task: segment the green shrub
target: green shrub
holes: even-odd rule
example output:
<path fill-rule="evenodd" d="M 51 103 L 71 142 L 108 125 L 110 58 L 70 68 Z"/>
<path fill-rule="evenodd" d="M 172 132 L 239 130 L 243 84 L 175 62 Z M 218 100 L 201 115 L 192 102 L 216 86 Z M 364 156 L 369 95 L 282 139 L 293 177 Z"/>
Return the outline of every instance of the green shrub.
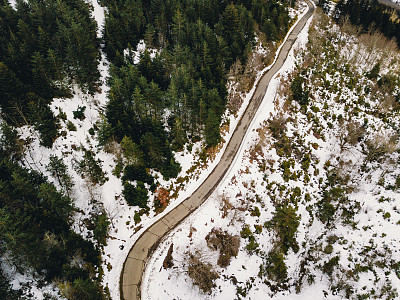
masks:
<path fill-rule="evenodd" d="M 142 167 L 133 165 L 129 165 L 124 168 L 124 173 L 122 177 L 123 182 L 124 181 L 140 181 L 148 184 L 151 185 L 154 183 L 154 179 L 151 175 L 147 173 L 146 167 Z"/>
<path fill-rule="evenodd" d="M 88 279 L 76 278 L 72 283 L 64 284 L 60 284 L 59 288 L 64 296 L 68 299 L 80 299 L 95 300 L 99 300 L 103 298 L 102 295 L 101 286 L 96 282 Z"/>
<path fill-rule="evenodd" d="M 390 219 L 391 215 L 389 212 L 386 212 L 383 216 L 384 219 Z"/>
<path fill-rule="evenodd" d="M 112 175 L 117 176 L 115 177 L 120 178 L 121 176 L 122 171 L 123 173 L 124 167 L 124 166 L 122 161 L 117 161 L 113 170 L 112 171 Z"/>
<path fill-rule="evenodd" d="M 68 173 L 68 171 L 67 167 L 63 161 L 62 158 L 58 158 L 58 157 L 54 155 L 50 155 L 50 161 L 47 167 L 46 166 L 46 170 L 50 172 L 53 177 L 55 178 L 62 189 L 68 196 L 73 186 L 73 182 L 71 177 Z"/>
<path fill-rule="evenodd" d="M 262 225 L 255 224 L 254 226 L 255 230 L 255 233 L 258 234 L 262 233 L 263 228 Z"/>
<path fill-rule="evenodd" d="M 298 252 L 299 248 L 295 237 L 299 223 L 300 217 L 296 214 L 296 209 L 289 205 L 278 205 L 271 221 L 270 222 L 274 227 L 278 235 L 280 243 L 281 248 L 285 254 L 287 253 L 290 248 L 292 248 L 294 252 Z"/>
<path fill-rule="evenodd" d="M 329 254 L 331 254 L 333 251 L 333 246 L 330 244 L 329 244 L 325 247 L 324 252 L 324 253 Z"/>
<path fill-rule="evenodd" d="M 70 121 L 68 121 L 67 124 L 67 129 L 70 131 L 76 131 L 77 129 L 75 125 Z"/>
<path fill-rule="evenodd" d="M 106 245 L 106 241 L 109 230 L 110 221 L 106 213 L 104 212 L 95 217 L 94 222 L 94 228 L 93 233 L 94 237 L 98 242 L 101 245 Z"/>
<path fill-rule="evenodd" d="M 95 154 L 92 150 L 84 150 L 84 154 L 82 160 L 77 163 L 75 167 L 77 173 L 88 178 L 94 184 L 103 185 L 108 179 L 103 171 L 101 167 L 102 162 L 99 158 L 96 161 Z"/>
<path fill-rule="evenodd" d="M 281 168 L 283 172 L 282 176 L 285 182 L 288 182 L 292 174 L 291 173 L 290 168 L 294 166 L 294 161 L 292 160 L 284 160 L 281 164 L 280 168 Z"/>
<path fill-rule="evenodd" d="M 260 212 L 259 208 L 257 206 L 253 208 L 251 212 L 251 216 L 254 216 L 259 217 L 261 213 Z"/>
<path fill-rule="evenodd" d="M 140 223 L 141 219 L 141 214 L 137 212 L 135 212 L 134 216 L 134 220 L 135 224 L 136 224 Z"/>
<path fill-rule="evenodd" d="M 399 189 L 400 187 L 400 175 L 398 175 L 396 179 L 395 184 L 396 189 Z"/>
<path fill-rule="evenodd" d="M 303 87 L 305 81 L 303 77 L 300 76 L 302 75 L 297 75 L 292 82 L 291 86 L 292 94 L 293 99 L 299 103 L 300 105 L 305 106 L 309 103 L 309 92 L 304 90 Z"/>
<path fill-rule="evenodd" d="M 0 156 L 5 157 L 10 160 L 16 160 L 20 159 L 24 151 L 23 142 L 20 138 L 17 131 L 13 127 L 9 125 L 5 122 L 2 122 L 0 126 Z"/>
<path fill-rule="evenodd" d="M 83 120 L 85 119 L 85 115 L 84 113 L 86 109 L 86 106 L 78 106 L 77 110 L 75 111 L 73 111 L 73 115 L 74 119 L 78 119 L 82 121 Z"/>
<path fill-rule="evenodd" d="M 276 249 L 269 252 L 269 253 L 266 259 L 262 265 L 260 265 L 260 269 L 258 275 L 258 276 L 262 278 L 266 276 L 271 280 L 273 280 L 279 283 L 284 283 L 287 279 L 287 267 L 284 260 L 284 254 Z"/>
<path fill-rule="evenodd" d="M 317 215 L 320 220 L 324 223 L 329 225 L 333 219 L 333 217 L 336 212 L 336 208 L 329 202 L 325 200 L 322 200 L 317 203 Z"/>
<path fill-rule="evenodd" d="M 306 153 L 303 158 L 302 161 L 302 166 L 301 164 L 302 169 L 306 172 L 308 172 L 309 166 L 310 168 L 311 160 L 309 153 Z"/>
<path fill-rule="evenodd" d="M 332 257 L 329 261 L 324 264 L 322 269 L 324 273 L 328 274 L 330 276 L 332 275 L 334 270 L 336 266 L 338 266 L 340 258 L 339 256 Z"/>
<path fill-rule="evenodd" d="M 136 187 L 126 182 L 124 184 L 124 188 L 122 192 L 125 199 L 130 206 L 138 206 L 141 208 L 147 208 L 148 194 L 143 182 L 138 181 Z"/>
<path fill-rule="evenodd" d="M 241 231 L 241 233 L 240 233 L 242 238 L 248 238 L 253 235 L 252 234 L 252 233 L 248 225 L 246 225 L 248 224 L 244 225 Z"/>

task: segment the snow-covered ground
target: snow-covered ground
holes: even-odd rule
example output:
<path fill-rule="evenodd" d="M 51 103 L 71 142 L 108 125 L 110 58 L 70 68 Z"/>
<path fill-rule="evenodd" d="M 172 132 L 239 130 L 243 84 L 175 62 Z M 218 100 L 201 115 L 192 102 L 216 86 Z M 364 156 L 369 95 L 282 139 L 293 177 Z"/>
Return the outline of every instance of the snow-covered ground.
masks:
<path fill-rule="evenodd" d="M 211 251 L 207 251 L 205 237 L 213 227 L 222 228 L 234 232 L 240 231 L 241 223 L 232 224 L 230 220 L 220 218 L 222 195 L 235 198 L 235 192 L 232 188 L 232 179 L 245 168 L 243 158 L 245 154 L 258 138 L 258 134 L 256 130 L 274 110 L 274 103 L 276 92 L 280 82 L 281 74 L 289 72 L 295 67 L 294 51 L 304 46 L 307 40 L 307 34 L 311 18 L 299 36 L 288 56 L 287 60 L 281 69 L 271 81 L 262 103 L 251 125 L 232 166 L 219 186 L 205 203 L 168 236 L 153 255 L 147 266 L 143 281 L 142 294 L 142 299 L 209 299 L 197 289 L 193 289 L 192 283 L 184 276 L 178 276 L 185 274 L 183 269 L 170 272 L 161 269 L 166 252 L 173 242 L 174 250 L 181 255 L 185 252 L 198 250 L 203 252 L 205 259 L 215 264 L 216 254 Z M 235 273 L 238 281 L 243 281 L 252 276 L 256 276 L 258 272 L 259 259 L 252 257 L 241 252 L 235 263 L 228 267 L 227 273 Z M 212 295 L 211 299 L 235 299 L 236 291 L 229 283 L 222 281 L 217 281 L 220 292 Z M 184 256 L 175 258 L 181 265 L 184 260 Z M 265 292 L 258 295 L 254 295 L 256 300 Z M 249 175 L 254 174 L 250 169 Z"/>
<path fill-rule="evenodd" d="M 291 77 L 296 64 L 300 65 L 306 60 L 299 49 L 304 49 L 308 34 L 305 29 L 296 43 L 299 50 L 293 51 L 282 69 L 271 82 L 262 105 L 246 137 L 234 164 L 219 187 L 207 202 L 164 241 L 153 256 L 146 273 L 142 292 L 143 299 L 232 299 L 236 298 L 257 299 L 271 297 L 275 299 L 343 299 L 344 293 L 332 291 L 332 284 L 348 283 L 358 293 L 378 297 L 380 292 L 400 285 L 394 271 L 374 266 L 395 266 L 400 260 L 399 233 L 400 214 L 396 205 L 400 193 L 392 187 L 397 185 L 398 166 L 396 152 L 381 164 L 365 164 L 366 171 L 360 175 L 352 174 L 351 191 L 348 196 L 350 203 L 358 203 L 361 207 L 354 217 L 355 228 L 341 224 L 329 230 L 311 211 L 322 196 L 321 188 L 326 180 L 328 171 L 339 164 L 344 172 L 357 169 L 365 157 L 362 146 L 339 149 L 341 128 L 335 120 L 341 116 L 349 116 L 348 112 L 356 109 L 354 103 L 364 103 L 366 97 L 371 108 L 361 108 L 357 115 L 351 115 L 353 122 L 373 124 L 365 130 L 368 137 L 376 133 L 376 139 L 383 145 L 389 142 L 387 136 L 399 130 L 397 119 L 388 115 L 383 121 L 372 112 L 385 112 L 386 101 L 372 101 L 365 91 L 346 89 L 340 94 L 325 90 L 315 91 L 311 110 L 308 115 L 301 114 L 300 109 L 285 108 L 285 83 Z M 134 216 L 139 208 L 128 206 L 122 196 L 121 180 L 112 175 L 116 157 L 97 148 L 97 141 L 89 132 L 100 117 L 107 100 L 107 87 L 104 83 L 99 93 L 91 97 L 76 90 L 73 99 L 55 99 L 51 106 L 55 114 L 65 114 L 66 118 L 62 125 L 65 135 L 57 139 L 52 149 L 41 147 L 36 133 L 32 128 L 24 127 L 19 130 L 23 138 L 33 138 L 24 161 L 27 165 L 44 173 L 51 179 L 50 173 L 46 171 L 50 155 L 61 157 L 67 165 L 75 183 L 72 196 L 80 212 L 76 216 L 75 229 L 85 235 L 85 220 L 104 210 L 110 218 L 111 224 L 108 241 L 103 251 L 104 285 L 109 288 L 112 299 L 119 299 L 119 278 L 126 255 L 138 236 L 157 219 L 175 207 L 197 188 L 218 162 L 254 90 L 243 96 L 243 104 L 236 115 L 226 113 L 224 122 L 229 125 L 223 137 L 225 141 L 214 158 L 188 175 L 189 171 L 198 161 L 198 152 L 203 146 L 198 142 L 191 151 L 186 150 L 175 155 L 183 168 L 178 178 L 189 178 L 181 183 L 174 179 L 167 181 L 159 180 L 163 187 L 173 187 L 179 192 L 164 212 L 157 216 L 153 210 L 147 215 L 142 215 L 140 223 L 135 224 Z M 290 250 L 285 258 L 291 290 L 273 293 L 258 274 L 268 252 L 273 249 L 277 239 L 275 233 L 263 225 L 273 217 L 275 210 L 274 198 L 290 197 L 295 187 L 299 187 L 303 193 L 296 209 L 301 218 L 296 237 L 301 249 L 298 254 Z M 256 238 L 260 251 L 247 251 L 244 238 L 238 255 L 226 269 L 219 269 L 220 277 L 212 294 L 207 296 L 194 286 L 186 273 L 187 252 L 201 251 L 201 259 L 215 266 L 219 254 L 207 246 L 205 236 L 215 227 L 221 228 L 233 235 L 240 234 L 245 223 L 254 232 L 261 229 Z M 312 164 L 308 170 L 311 178 L 309 183 L 293 179 L 303 171 L 297 160 L 290 169 L 293 178 L 287 182 L 283 179 L 282 168 L 283 159 L 272 145 L 270 134 L 264 121 L 281 115 L 298 121 L 287 121 L 286 136 L 297 142 L 298 137 L 312 155 Z M 80 177 L 72 166 L 83 157 L 83 149 L 92 149 L 101 162 L 108 180 L 103 186 L 94 186 Z M 343 47 L 348 62 L 356 65 L 361 73 L 370 70 L 373 64 L 363 58 L 373 59 L 375 52 L 357 45 L 354 38 L 343 35 L 347 42 Z M 30 287 L 35 299 L 43 299 L 45 293 L 55 293 L 52 286 L 36 289 L 33 274 L 22 275 L 9 268 L 15 288 L 23 284 Z M 325 72 L 322 80 L 329 88 L 352 79 L 348 76 L 343 78 L 338 74 Z M 171 243 L 174 243 L 174 267 L 168 270 L 162 269 L 163 260 Z M 328 277 L 321 269 L 327 266 L 332 255 L 340 256 L 339 268 Z M 99 37 L 104 19 L 104 10 L 95 0 L 91 0 L 94 8 L 93 14 L 99 25 Z M 299 278 L 301 272 L 308 274 L 309 283 L 301 282 L 301 292 L 295 296 L 293 278 Z M 100 66 L 103 83 L 108 75 L 108 64 L 103 56 Z M 85 120 L 74 119 L 73 112 L 85 105 Z M 135 51 L 137 58 L 146 46 L 142 42 Z M 383 62 L 382 74 L 390 71 L 389 64 Z M 76 132 L 66 129 L 69 122 L 76 126 Z M 393 63 L 391 72 L 398 70 L 398 64 Z M 291 11 L 291 17 L 296 16 L 300 11 Z M 221 210 L 227 209 L 227 215 L 223 218 Z M 258 80 L 267 67 L 256 75 Z M 350 60 L 362 52 L 357 61 Z M 255 206 L 261 212 L 258 218 Z M 313 262 L 307 266 L 307 259 Z M 362 270 L 355 274 L 354 269 Z"/>
<path fill-rule="evenodd" d="M 399 108 L 391 93 L 399 93 L 400 56 L 398 49 L 379 35 L 363 35 L 359 39 L 342 32 L 325 18 L 319 18 L 317 31 L 310 33 L 312 44 L 304 54 L 301 50 L 291 51 L 289 60 L 270 85 L 262 106 L 246 137 L 236 162 L 208 201 L 169 235 L 157 249 L 147 267 L 142 288 L 142 298 L 147 299 L 312 299 L 398 299 L 400 248 L 400 212 L 396 204 L 400 199 L 399 136 Z M 282 283 L 275 278 L 279 270 L 271 261 L 271 253 L 282 247 L 277 226 L 272 222 L 280 205 L 292 207 L 299 219 L 296 235 L 298 250 L 293 244 L 284 257 L 287 275 Z M 242 235 L 239 253 L 225 269 L 217 265 L 219 253 L 207 246 L 206 237 L 213 228 L 218 228 L 233 236 Z M 220 274 L 210 294 L 204 293 L 189 278 L 188 262 L 191 253 Z M 296 103 L 288 101 L 290 83 L 299 71 L 305 79 L 302 87 L 309 91 L 310 103 L 306 112 Z M 368 73 L 377 62 L 381 62 L 380 80 L 368 79 Z M 163 262 L 172 243 L 172 269 L 163 269 Z M 394 91 L 389 93 L 382 86 L 393 77 Z M 308 34 L 304 32 L 297 42 L 304 49 Z M 277 137 L 272 130 L 283 130 L 283 136 Z"/>
<path fill-rule="evenodd" d="M 32 127 L 26 126 L 19 129 L 22 138 L 31 140 L 24 159 L 26 165 L 47 175 L 49 179 L 57 185 L 56 181 L 46 169 L 51 155 L 55 155 L 62 159 L 68 167 L 68 173 L 72 176 L 74 184 L 71 196 L 79 212 L 76 216 L 75 229 L 88 238 L 92 238 L 86 229 L 85 222 L 90 221 L 96 213 L 106 212 L 111 222 L 109 237 L 102 253 L 104 274 L 103 283 L 109 289 L 112 299 L 119 299 L 119 279 L 123 264 L 129 250 L 142 231 L 162 215 L 157 216 L 152 209 L 148 215 L 142 215 L 140 223 L 135 223 L 134 216 L 139 208 L 128 206 L 122 196 L 122 189 L 121 180 L 112 174 L 115 164 L 115 159 L 114 155 L 98 149 L 96 138 L 90 134 L 92 127 L 100 120 L 103 109 L 107 102 L 107 94 L 108 88 L 105 83 L 108 73 L 108 63 L 103 54 L 100 66 L 102 81 L 101 92 L 92 96 L 82 93 L 79 89 L 75 89 L 73 99 L 55 99 L 51 105 L 54 114 L 64 116 L 61 125 L 62 137 L 58 138 L 50 149 L 41 146 L 37 132 Z M 243 97 L 243 103 L 236 115 L 228 114 L 224 115 L 225 123 L 229 125 L 223 137 L 225 141 L 214 157 L 210 157 L 204 166 L 197 167 L 189 176 L 187 171 L 197 164 L 199 152 L 202 147 L 201 143 L 194 144 L 192 151 L 186 150 L 180 153 L 176 153 L 176 159 L 183 166 L 178 178 L 191 178 L 179 184 L 175 178 L 167 182 L 159 178 L 160 184 L 165 187 L 175 186 L 178 192 L 164 213 L 176 206 L 195 190 L 208 175 L 219 161 L 238 121 L 243 113 L 254 90 L 254 88 Z M 82 178 L 76 171 L 76 162 L 82 160 L 85 149 L 92 150 L 96 155 L 96 159 L 100 159 L 102 168 L 108 180 L 102 186 L 94 185 L 87 180 Z M 20 282 L 25 282 L 33 288 L 35 298 L 44 299 L 44 293 L 53 289 L 50 284 L 48 288 L 34 289 L 34 276 L 18 274 L 14 272 L 14 286 L 18 287 Z M 98 4 L 97 0 L 87 0 L 93 4 L 93 15 L 98 24 L 98 36 L 100 36 L 105 17 L 105 9 Z M 85 107 L 84 113 L 85 118 L 81 120 L 74 118 L 74 112 L 81 107 Z M 135 53 L 137 57 L 143 52 L 145 45 L 140 43 Z M 267 68 L 257 73 L 257 81 L 267 69 Z M 298 15 L 301 11 L 291 11 L 292 17 Z M 306 5 L 300 10 L 304 13 Z M 261 48 L 257 48 L 261 52 L 266 51 Z M 77 130 L 69 130 L 74 126 Z M 152 56 L 157 53 L 152 51 Z M 148 203 L 153 203 L 151 198 Z"/>

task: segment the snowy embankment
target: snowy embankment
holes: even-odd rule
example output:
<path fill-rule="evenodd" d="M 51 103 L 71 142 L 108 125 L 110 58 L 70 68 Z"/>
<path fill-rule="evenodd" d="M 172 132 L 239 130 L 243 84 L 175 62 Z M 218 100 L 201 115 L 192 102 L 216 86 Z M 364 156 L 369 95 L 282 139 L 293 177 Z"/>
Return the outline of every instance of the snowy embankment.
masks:
<path fill-rule="evenodd" d="M 142 215 L 140 223 L 136 224 L 134 217 L 137 207 L 128 206 L 122 196 L 122 187 L 121 180 L 112 174 L 115 164 L 115 156 L 99 149 L 96 137 L 92 134 L 94 125 L 101 120 L 101 114 L 107 102 L 107 94 L 108 88 L 105 82 L 108 75 L 108 64 L 103 54 L 100 64 L 101 78 L 102 82 L 101 91 L 93 96 L 85 94 L 76 88 L 73 98 L 67 99 L 54 99 L 51 108 L 55 115 L 61 116 L 61 130 L 62 136 L 55 141 L 51 149 L 46 148 L 40 145 L 38 135 L 32 127 L 26 126 L 19 129 L 21 138 L 31 140 L 24 159 L 26 165 L 45 174 L 57 187 L 57 182 L 46 169 L 52 155 L 62 158 L 64 162 L 68 167 L 68 173 L 72 176 L 74 184 L 71 195 L 78 212 L 75 216 L 75 230 L 90 239 L 92 238 L 86 228 L 86 224 L 91 222 L 93 216 L 102 212 L 106 212 L 111 223 L 109 235 L 102 254 L 104 275 L 103 284 L 109 288 L 112 299 L 119 299 L 119 280 L 122 267 L 129 250 L 143 230 L 152 224 L 161 214 L 157 216 L 153 210 L 147 215 Z M 175 207 L 195 190 L 205 179 L 219 161 L 226 146 L 255 89 L 254 87 L 246 96 L 240 109 L 236 115 L 225 115 L 225 120 L 229 121 L 229 129 L 225 133 L 223 146 L 213 160 L 208 162 L 205 168 L 201 170 L 197 170 L 198 174 L 187 183 L 183 184 L 176 198 L 172 200 L 163 215 Z M 92 150 L 96 159 L 100 159 L 102 169 L 105 173 L 108 180 L 101 186 L 93 184 L 79 175 L 76 170 L 76 164 L 83 159 L 85 150 Z M 176 159 L 182 164 L 182 170 L 178 177 L 186 177 L 188 170 L 196 163 L 202 144 L 196 143 L 190 152 L 186 150 L 176 154 Z M 93 15 L 98 24 L 98 35 L 100 38 L 105 16 L 105 9 L 98 4 L 97 0 L 91 0 L 94 9 Z M 14 285 L 18 285 L 18 281 L 23 282 L 34 281 L 31 275 L 25 278 L 18 276 Z M 84 107 L 84 118 L 78 119 L 74 117 L 74 112 Z M 42 299 L 45 288 L 35 291 L 36 299 Z M 159 178 L 160 183 L 164 186 L 177 185 L 173 180 L 166 182 Z M 293 17 L 305 12 L 306 6 L 302 6 L 302 11 L 292 11 Z M 139 44 L 136 53 L 138 57 L 143 49 L 143 44 Z M 257 81 L 262 73 L 266 71 L 268 67 L 257 74 Z M 28 285 L 35 286 L 32 282 Z M 151 197 L 148 203 L 152 203 Z"/>
<path fill-rule="evenodd" d="M 231 284 L 221 281 L 216 281 L 219 288 L 218 292 L 209 297 L 201 293 L 197 288 L 193 288 L 193 284 L 184 276 L 176 275 L 186 273 L 183 269 L 169 271 L 162 269 L 163 261 L 166 253 L 171 244 L 174 243 L 174 253 L 179 252 L 174 258 L 181 266 L 185 259 L 184 252 L 198 250 L 202 252 L 202 257 L 209 261 L 216 260 L 216 253 L 212 251 L 207 251 L 205 237 L 213 227 L 222 228 L 234 233 L 240 231 L 240 224 L 232 224 L 231 220 L 220 218 L 220 211 L 222 195 L 229 192 L 229 188 L 232 184 L 232 178 L 244 168 L 250 166 L 243 166 L 243 158 L 245 154 L 258 138 L 257 128 L 267 119 L 274 110 L 274 102 L 282 74 L 290 72 L 295 66 L 294 52 L 305 45 L 307 38 L 307 34 L 311 18 L 300 34 L 289 54 L 285 63 L 281 69 L 270 82 L 267 92 L 259 109 L 249 128 L 234 162 L 219 186 L 205 203 L 170 234 L 160 245 L 148 263 L 143 279 L 142 294 L 142 299 L 169 299 L 173 298 L 180 299 L 235 299 L 236 291 Z M 226 273 L 235 273 L 237 280 L 242 281 L 251 276 L 257 276 L 259 261 L 240 251 L 238 258 L 227 268 Z M 231 190 L 231 197 L 235 197 Z M 248 174 L 253 174 L 251 169 Z M 240 265 L 245 265 L 244 270 Z"/>
<path fill-rule="evenodd" d="M 400 198 L 400 155 L 399 132 L 400 54 L 394 43 L 387 40 L 380 34 L 353 36 L 354 28 L 348 27 L 343 32 L 323 15 L 319 14 L 309 32 L 309 44 L 305 45 L 308 35 L 304 32 L 297 42 L 307 51 L 291 51 L 289 60 L 271 83 L 259 112 L 249 130 L 235 164 L 210 199 L 166 238 L 155 252 L 146 270 L 142 292 L 143 299 L 293 299 L 395 299 L 399 298 L 400 274 L 400 212 L 396 204 Z M 214 228 L 233 236 L 241 236 L 241 244 L 237 255 L 225 266 L 221 266 L 219 252 L 223 248 L 213 248 L 209 238 Z M 210 293 L 205 293 L 194 285 L 190 262 L 194 256 L 218 274 Z M 168 250 L 173 243 L 172 256 L 167 256 Z M 172 268 L 164 268 L 167 257 Z M 294 236 L 287 235 L 294 228 Z M 296 101 L 305 101 L 302 107 Z M 296 87 L 292 82 L 302 83 Z M 211 278 L 204 278 L 203 283 Z"/>
<path fill-rule="evenodd" d="M 142 232 L 157 220 L 177 206 L 195 191 L 208 176 L 220 160 L 231 137 L 236 126 L 244 112 L 255 90 L 255 86 L 246 94 L 242 105 L 236 115 L 228 114 L 224 115 L 225 121 L 229 124 L 229 128 L 223 137 L 224 142 L 221 148 L 212 161 L 208 161 L 206 166 L 200 170 L 197 170 L 197 175 L 181 188 L 177 197 L 171 201 L 169 205 L 163 213 L 156 216 L 152 213 L 149 218 L 143 218 L 141 225 L 141 229 L 137 232 L 129 235 L 123 234 L 123 238 L 113 240 L 109 241 L 105 249 L 105 253 L 110 253 L 107 258 L 108 262 L 111 258 L 113 269 L 105 273 L 105 280 L 108 284 L 112 297 L 117 299 L 119 296 L 119 283 L 114 280 L 119 275 L 122 270 L 123 263 L 125 260 L 129 250 Z M 198 154 L 197 153 L 202 147 L 201 143 L 196 143 L 191 152 L 186 150 L 181 153 L 177 153 L 175 157 L 177 161 L 181 164 L 182 170 L 178 177 L 185 177 L 188 171 L 196 162 Z M 299 19 L 306 11 L 307 6 L 305 4 L 300 11 L 295 12 Z M 262 74 L 270 68 L 269 66 L 257 74 L 256 82 L 261 78 Z M 170 184 L 159 179 L 163 186 L 167 186 Z M 120 228 L 116 228 L 115 233 L 112 234 L 113 236 L 120 232 Z M 118 247 L 124 245 L 123 251 Z M 121 227 L 125 227 L 121 221 Z M 125 231 L 126 227 L 121 229 Z M 124 238 L 123 243 L 120 242 Z M 132 231 L 133 226 L 130 230 Z"/>

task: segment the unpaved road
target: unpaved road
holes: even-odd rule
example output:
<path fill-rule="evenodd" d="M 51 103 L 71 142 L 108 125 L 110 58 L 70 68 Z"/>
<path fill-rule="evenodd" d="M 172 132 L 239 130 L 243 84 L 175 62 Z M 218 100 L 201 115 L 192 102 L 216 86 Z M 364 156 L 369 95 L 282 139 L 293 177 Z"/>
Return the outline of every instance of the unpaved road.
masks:
<path fill-rule="evenodd" d="M 140 290 L 142 275 L 148 258 L 158 245 L 163 237 L 203 203 L 216 188 L 228 170 L 235 157 L 237 152 L 249 126 L 257 111 L 265 95 L 269 83 L 271 79 L 282 66 L 286 59 L 288 54 L 298 35 L 314 12 L 314 7 L 312 3 L 306 0 L 309 7 L 307 12 L 294 28 L 281 49 L 278 57 L 273 66 L 263 76 L 259 81 L 255 92 L 249 104 L 237 126 L 220 161 L 211 173 L 199 188 L 189 197 L 142 233 L 131 249 L 125 261 L 120 280 L 120 287 L 121 299 L 130 300 L 136 300 L 141 298 Z"/>
<path fill-rule="evenodd" d="M 380 2 L 391 7 L 395 8 L 400 10 L 400 4 L 397 4 L 389 0 L 379 0 L 379 2 Z"/>

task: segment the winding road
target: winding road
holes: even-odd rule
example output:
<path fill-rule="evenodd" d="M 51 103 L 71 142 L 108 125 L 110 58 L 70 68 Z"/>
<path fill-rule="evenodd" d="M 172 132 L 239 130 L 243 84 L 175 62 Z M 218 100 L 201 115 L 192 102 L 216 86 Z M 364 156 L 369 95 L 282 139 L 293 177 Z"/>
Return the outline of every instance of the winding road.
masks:
<path fill-rule="evenodd" d="M 395 3 L 390 0 L 379 0 L 380 3 L 384 4 L 393 8 L 395 8 L 399 10 L 400 10 L 400 4 Z"/>
<path fill-rule="evenodd" d="M 315 6 L 308 0 L 306 0 L 308 5 L 308 11 L 299 21 L 293 29 L 282 46 L 277 59 L 273 65 L 262 77 L 259 81 L 256 89 L 246 109 L 233 134 L 221 159 L 212 172 L 194 193 L 175 208 L 166 214 L 143 232 L 132 247 L 125 261 L 121 275 L 120 282 L 120 291 L 121 299 L 128 300 L 134 300 L 141 299 L 140 287 L 147 260 L 157 247 L 161 240 L 168 232 L 174 228 L 201 205 L 212 193 L 216 188 L 230 167 L 239 149 L 243 139 L 266 93 L 270 81 L 283 65 L 298 35 L 314 12 Z"/>

